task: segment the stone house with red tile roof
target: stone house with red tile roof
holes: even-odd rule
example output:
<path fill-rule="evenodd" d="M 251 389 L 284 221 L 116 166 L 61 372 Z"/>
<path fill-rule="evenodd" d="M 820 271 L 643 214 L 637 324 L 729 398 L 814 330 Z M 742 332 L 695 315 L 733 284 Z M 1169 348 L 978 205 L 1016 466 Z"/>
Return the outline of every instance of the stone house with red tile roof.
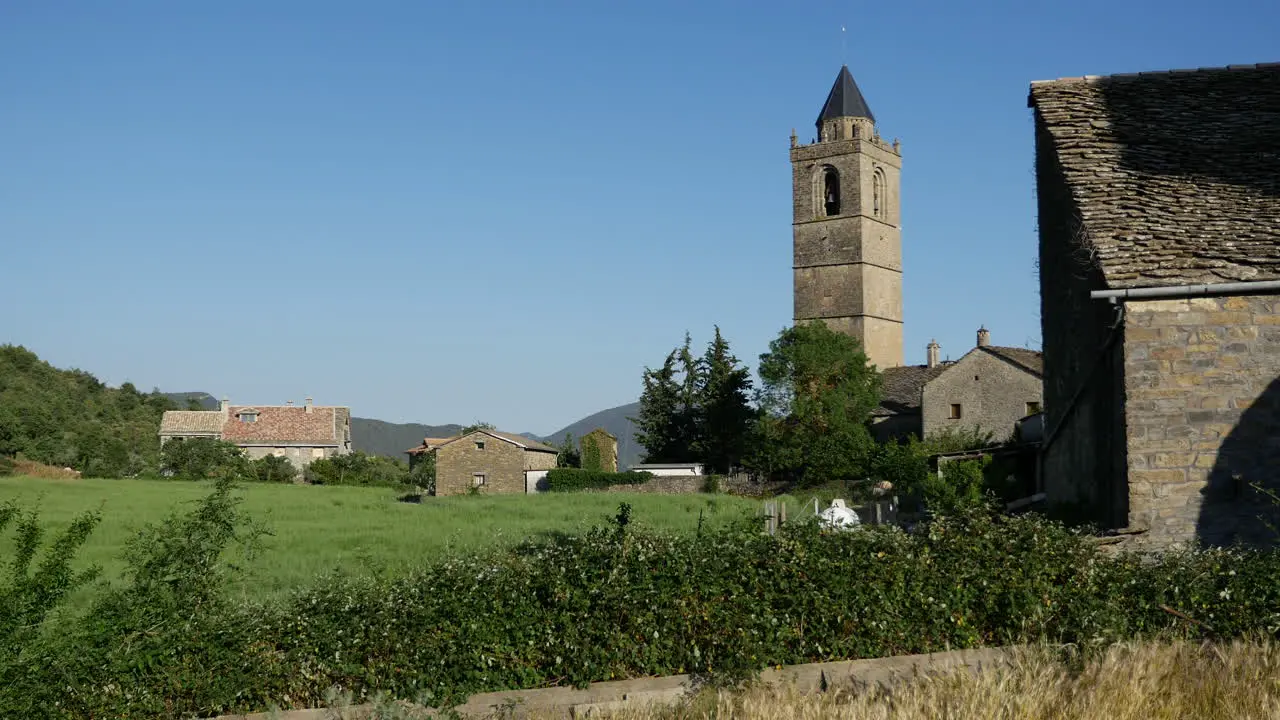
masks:
<path fill-rule="evenodd" d="M 313 460 L 351 452 L 351 415 L 348 407 L 314 405 L 311 398 L 307 398 L 303 406 L 281 405 L 233 406 L 225 398 L 217 411 L 168 411 L 163 414 L 159 435 L 162 443 L 189 438 L 206 437 L 231 442 L 243 449 L 249 458 L 256 459 L 270 455 L 285 457 L 301 470 Z"/>
<path fill-rule="evenodd" d="M 926 365 L 891 367 L 881 371 L 882 401 L 872 414 L 872 433 L 881 441 L 913 435 L 921 439 L 949 430 L 977 430 L 992 433 L 999 442 L 1012 436 L 1017 421 L 1041 411 L 1042 390 L 1040 353 L 1029 349 L 990 345 L 990 332 L 982 327 L 978 332 L 976 346 L 957 361 L 940 361 L 940 345 L 935 342 L 929 343 Z"/>
<path fill-rule="evenodd" d="M 531 481 L 544 476 L 546 471 L 555 468 L 559 450 L 521 435 L 485 429 L 445 439 L 426 438 L 423 444 L 408 451 L 411 467 L 428 454 L 434 454 L 436 461 L 436 479 L 435 494 L 439 496 L 465 494 L 475 490 L 482 493 L 527 493 L 532 485 Z"/>
<path fill-rule="evenodd" d="M 1274 538 L 1260 518 L 1276 509 L 1253 486 L 1280 487 L 1280 63 L 1040 81 L 1031 85 L 1028 102 L 1034 114 L 1039 225 L 1039 263 L 1046 408 L 1042 471 L 1050 506 L 1120 532 L 1138 546 L 1271 542 Z"/>

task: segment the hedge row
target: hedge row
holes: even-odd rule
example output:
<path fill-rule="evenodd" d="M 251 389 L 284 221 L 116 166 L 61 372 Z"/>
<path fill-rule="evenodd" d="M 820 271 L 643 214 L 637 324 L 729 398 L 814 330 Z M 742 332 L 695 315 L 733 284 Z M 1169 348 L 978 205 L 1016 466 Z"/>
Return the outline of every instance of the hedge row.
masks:
<path fill-rule="evenodd" d="M 173 542 L 157 543 L 142 590 L 129 585 L 77 623 L 61 628 L 14 662 L 0 665 L 0 717 L 170 717 L 264 710 L 271 704 L 318 706 L 333 685 L 349 689 L 359 698 L 379 691 L 440 706 L 477 692 L 688 672 L 738 680 L 770 665 L 912 653 L 1040 640 L 1095 646 L 1140 634 L 1167 632 L 1191 636 L 1275 634 L 1280 624 L 1280 554 L 1218 550 L 1168 555 L 1153 562 L 1100 556 L 1084 536 L 1032 516 L 1008 519 L 977 514 L 935 522 L 917 534 L 876 527 L 824 535 L 811 525 L 793 525 L 772 537 L 751 523 L 680 538 L 636 530 L 625 505 L 613 526 L 468 558 L 450 559 L 397 579 L 330 578 L 278 605 L 241 605 L 207 594 L 207 574 L 185 570 L 174 583 L 164 563 L 177 561 Z M 200 558 L 221 534 L 203 534 L 199 522 L 175 525 Z"/>
<path fill-rule="evenodd" d="M 595 470 L 572 468 L 558 468 L 549 471 L 546 477 L 547 489 L 553 492 L 573 492 L 594 489 L 601 489 L 615 485 L 631 485 L 642 484 L 654 476 L 648 472 L 608 472 Z"/>

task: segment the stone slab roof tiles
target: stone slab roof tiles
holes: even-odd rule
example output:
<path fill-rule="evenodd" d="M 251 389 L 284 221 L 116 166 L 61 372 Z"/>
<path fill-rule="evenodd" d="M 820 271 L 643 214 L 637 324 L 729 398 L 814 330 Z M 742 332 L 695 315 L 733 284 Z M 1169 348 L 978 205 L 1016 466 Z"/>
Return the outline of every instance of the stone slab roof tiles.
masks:
<path fill-rule="evenodd" d="M 329 445 L 340 445 L 342 441 L 335 407 L 312 406 L 309 413 L 306 407 L 282 406 L 232 406 L 226 423 L 223 427 L 223 439 L 238 444 L 292 444 L 324 446 Z M 236 416 L 243 410 L 257 411 L 258 415 L 256 422 L 242 422 Z"/>
<path fill-rule="evenodd" d="M 997 356 L 1038 376 L 1043 376 L 1043 357 L 1041 352 L 1022 348 L 995 346 L 984 346 L 980 349 Z"/>
<path fill-rule="evenodd" d="M 223 414 L 219 411 L 165 411 L 162 416 L 160 428 L 161 434 L 170 435 L 199 434 L 218 434 L 222 431 Z"/>
<path fill-rule="evenodd" d="M 880 404 L 871 414 L 882 417 L 914 412 L 919 412 L 922 400 L 922 390 L 925 384 L 945 371 L 953 363 L 944 363 L 932 368 L 925 366 L 903 366 L 886 368 L 881 372 L 882 396 Z"/>
<path fill-rule="evenodd" d="M 1068 187 L 1084 231 L 1080 248 L 1101 271 L 1108 287 L 1118 288 L 1279 279 L 1280 275 L 1280 63 L 1040 81 L 1031 85 L 1029 104 L 1035 111 L 1039 141 L 1047 138 Z"/>

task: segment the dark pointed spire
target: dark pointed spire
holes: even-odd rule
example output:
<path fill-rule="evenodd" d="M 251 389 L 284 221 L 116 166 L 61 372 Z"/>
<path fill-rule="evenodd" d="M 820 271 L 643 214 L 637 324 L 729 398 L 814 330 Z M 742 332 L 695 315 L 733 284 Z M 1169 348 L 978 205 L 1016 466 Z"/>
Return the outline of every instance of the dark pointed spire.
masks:
<path fill-rule="evenodd" d="M 816 122 L 819 130 L 825 120 L 841 117 L 863 117 L 875 121 L 874 116 L 862 95 L 846 64 L 841 69 Z"/>

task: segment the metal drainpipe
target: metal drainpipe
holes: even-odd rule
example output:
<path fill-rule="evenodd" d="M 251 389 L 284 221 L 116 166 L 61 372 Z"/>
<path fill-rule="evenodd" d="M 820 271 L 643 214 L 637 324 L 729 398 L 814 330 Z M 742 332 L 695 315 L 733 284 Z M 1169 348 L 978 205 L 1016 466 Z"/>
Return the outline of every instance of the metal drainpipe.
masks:
<path fill-rule="evenodd" d="M 1101 352 L 1081 385 L 1068 403 L 1060 421 L 1051 430 L 1046 429 L 1038 459 L 1039 482 L 1043 482 L 1043 466 L 1045 451 L 1049 448 L 1088 386 L 1101 363 L 1120 334 L 1119 330 L 1124 318 L 1123 301 L 1127 299 L 1154 299 L 1226 294 L 1261 294 L 1280 293 L 1280 280 L 1268 280 L 1156 287 L 1146 287 L 1090 291 L 1090 299 L 1105 299 L 1117 306 L 1117 316 Z"/>
<path fill-rule="evenodd" d="M 1170 298 L 1206 295 L 1244 293 L 1263 293 L 1280 291 L 1280 280 L 1266 281 L 1238 282 L 1211 284 L 1202 284 L 1160 287 L 1148 287 L 1090 291 L 1091 299 L 1109 299 L 1113 301 L 1131 298 Z"/>

